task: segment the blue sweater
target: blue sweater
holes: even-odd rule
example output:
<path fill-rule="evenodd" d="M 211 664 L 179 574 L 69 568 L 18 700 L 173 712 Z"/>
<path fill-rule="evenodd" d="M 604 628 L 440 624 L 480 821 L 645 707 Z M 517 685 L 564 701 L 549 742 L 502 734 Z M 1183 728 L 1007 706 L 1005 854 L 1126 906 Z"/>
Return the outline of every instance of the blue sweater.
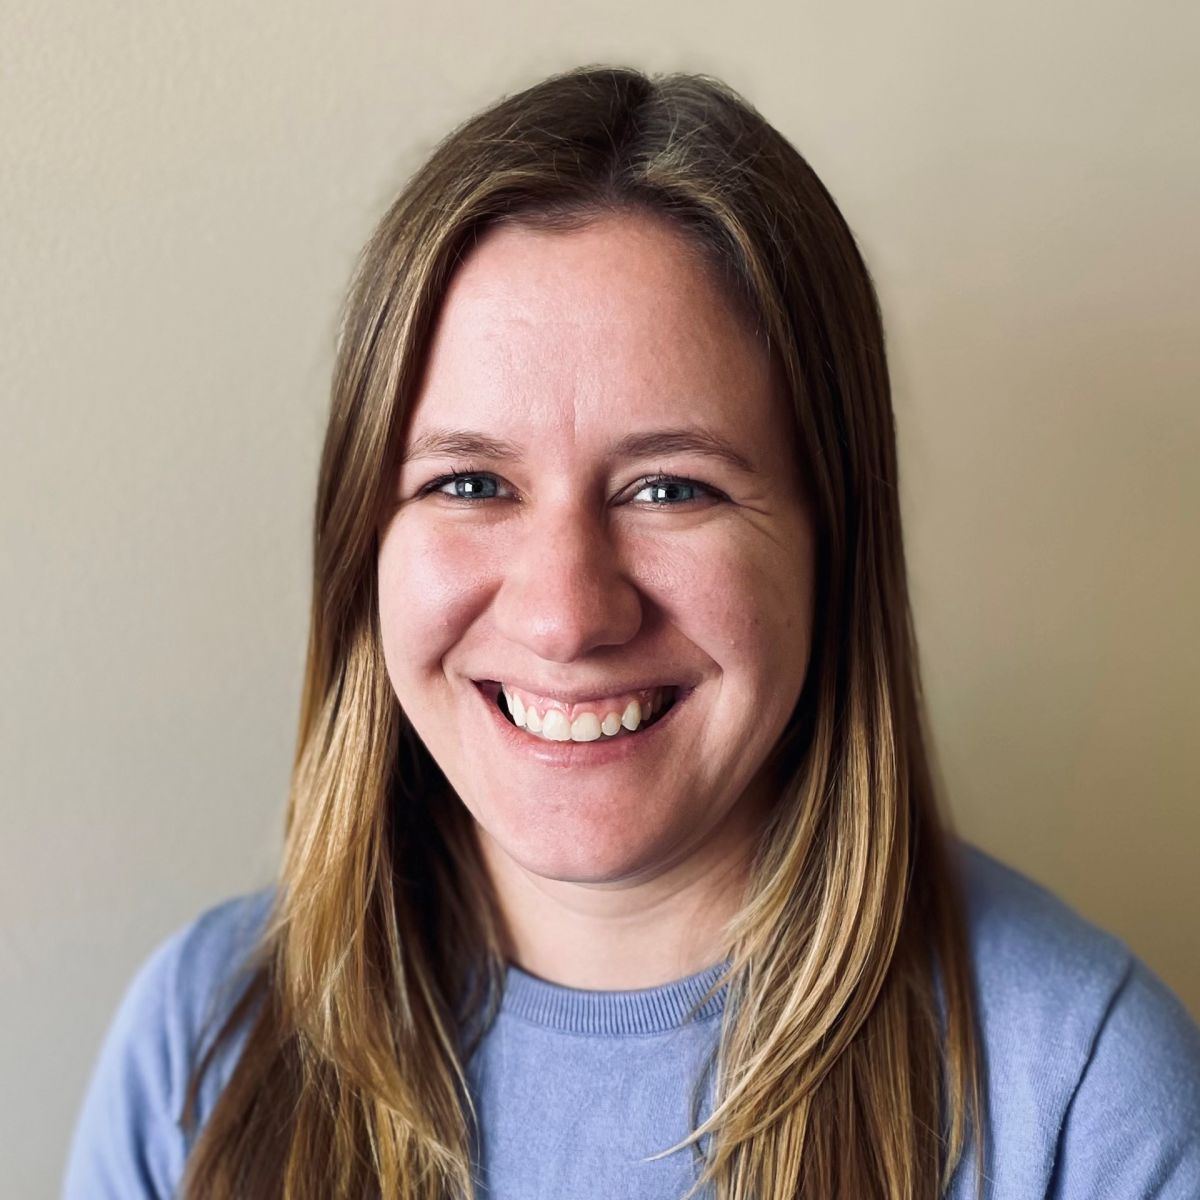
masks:
<path fill-rule="evenodd" d="M 1070 1200 L 1200 1199 L 1200 1030 L 1174 995 L 1123 943 L 1081 918 L 1051 893 L 975 848 L 963 844 L 973 967 L 980 1000 L 988 1105 L 985 1197 Z M 468 1067 L 482 1125 L 478 1169 L 481 1196 L 498 1200 L 665 1200 L 682 1195 L 694 1177 L 690 1149 L 652 1162 L 641 1161 L 687 1135 L 692 1082 L 715 1040 L 721 1009 L 720 995 L 687 1021 L 688 1011 L 720 971 L 720 963 L 697 975 L 638 992 L 592 992 L 556 986 L 511 966 L 501 1013 Z M 66 1200 L 129 1200 L 175 1196 L 190 1144 L 176 1125 L 204 1019 L 224 979 L 261 924 L 270 896 L 266 890 L 215 907 L 170 937 L 151 955 L 130 984 L 105 1040 L 75 1130 L 63 1189 Z M 203 1121 L 231 1072 L 241 1045 L 236 1041 L 207 1077 L 200 1101 Z M 974 1196 L 971 1146 L 949 1189 L 952 1200 Z"/>

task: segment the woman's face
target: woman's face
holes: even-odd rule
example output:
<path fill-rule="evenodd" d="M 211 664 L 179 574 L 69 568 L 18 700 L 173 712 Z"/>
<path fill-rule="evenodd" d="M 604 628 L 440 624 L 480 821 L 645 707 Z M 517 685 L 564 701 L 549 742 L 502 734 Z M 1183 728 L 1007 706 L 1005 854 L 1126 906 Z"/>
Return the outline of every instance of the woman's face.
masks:
<path fill-rule="evenodd" d="M 792 417 L 764 346 L 732 314 L 716 284 L 670 227 L 649 217 L 610 216 L 567 234 L 508 225 L 487 231 L 459 269 L 449 289 L 405 436 L 405 454 L 378 560 L 380 617 L 387 667 L 398 701 L 476 822 L 487 849 L 544 878 L 597 883 L 651 879 L 735 836 L 763 788 L 751 785 L 796 705 L 810 655 L 815 537 L 790 449 Z M 496 701 L 502 686 L 514 699 L 504 705 L 541 733 L 514 724 Z"/>

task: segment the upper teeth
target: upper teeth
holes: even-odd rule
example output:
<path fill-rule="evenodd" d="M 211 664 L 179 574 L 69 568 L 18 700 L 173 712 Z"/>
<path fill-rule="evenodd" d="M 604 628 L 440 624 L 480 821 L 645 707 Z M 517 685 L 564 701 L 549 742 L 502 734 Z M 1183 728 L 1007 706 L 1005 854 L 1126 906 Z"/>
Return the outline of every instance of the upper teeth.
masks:
<path fill-rule="evenodd" d="M 510 687 L 502 685 L 509 712 L 515 724 L 547 740 L 560 741 L 587 742 L 617 735 L 623 730 L 634 733 L 643 722 L 662 708 L 666 701 L 665 688 L 655 688 L 643 694 L 644 699 L 632 698 L 621 707 L 619 702 L 602 702 L 587 711 L 578 712 L 572 719 L 562 708 L 553 706 L 553 702 L 541 702 L 541 708 L 530 698 L 527 702 Z"/>

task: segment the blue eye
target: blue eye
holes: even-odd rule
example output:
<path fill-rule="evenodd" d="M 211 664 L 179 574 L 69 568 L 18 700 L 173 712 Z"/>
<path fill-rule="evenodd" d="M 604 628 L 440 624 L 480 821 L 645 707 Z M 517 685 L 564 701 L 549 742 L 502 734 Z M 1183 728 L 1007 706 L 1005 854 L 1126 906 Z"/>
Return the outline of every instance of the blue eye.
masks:
<path fill-rule="evenodd" d="M 467 469 L 460 469 L 434 479 L 421 489 L 420 495 L 439 494 L 455 500 L 471 502 L 503 498 L 502 486 L 496 476 L 486 472 Z M 630 499 L 636 501 L 643 493 L 650 492 L 649 498 L 639 502 L 651 507 L 670 507 L 687 504 L 703 497 L 718 498 L 719 494 L 712 489 L 693 480 L 667 475 L 660 475 L 642 481 Z"/>
<path fill-rule="evenodd" d="M 660 476 L 643 482 L 633 498 L 648 490 L 651 494 L 650 505 L 664 507 L 684 503 L 697 499 L 699 495 L 714 496 L 712 490 L 703 485 L 691 480 L 669 476 Z"/>
<path fill-rule="evenodd" d="M 499 493 L 498 483 L 495 477 L 486 473 L 471 471 L 464 471 L 444 475 L 430 482 L 421 491 L 422 495 L 436 492 L 454 499 L 471 501 L 496 498 Z M 452 491 L 444 490 L 448 487 L 452 487 Z"/>

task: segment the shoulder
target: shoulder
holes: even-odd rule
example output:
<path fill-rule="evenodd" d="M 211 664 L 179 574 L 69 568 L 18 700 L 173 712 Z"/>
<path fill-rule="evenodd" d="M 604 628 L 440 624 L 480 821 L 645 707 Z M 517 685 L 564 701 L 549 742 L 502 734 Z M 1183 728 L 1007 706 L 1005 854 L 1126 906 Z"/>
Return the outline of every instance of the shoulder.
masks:
<path fill-rule="evenodd" d="M 206 1024 L 224 1017 L 241 993 L 250 956 L 258 945 L 273 895 L 273 888 L 268 888 L 228 899 L 209 908 L 166 938 L 148 958 L 130 985 L 130 996 L 139 996 L 156 1008 L 166 1001 L 162 1014 L 174 1023 L 179 1033 L 196 1045 Z"/>
<path fill-rule="evenodd" d="M 65 1178 L 65 1197 L 152 1197 L 173 1195 L 186 1157 L 186 1139 L 179 1122 L 192 1072 L 210 1039 L 243 992 L 249 977 L 247 968 L 265 922 L 274 890 L 267 888 L 214 905 L 164 939 L 142 963 L 127 986 L 105 1036 L 76 1123 Z M 235 1044 L 216 1060 L 200 1096 L 200 1119 L 234 1066 Z"/>
<path fill-rule="evenodd" d="M 1083 917 L 1054 893 L 970 844 L 961 842 L 961 861 L 985 1065 L 991 1172 L 1003 1195 L 1037 1187 L 1050 1196 L 1191 1196 L 1200 1194 L 1200 1030 L 1179 999 L 1120 939 Z"/>
<path fill-rule="evenodd" d="M 1025 1045 L 1053 1032 L 1056 1043 L 1067 1043 L 1082 1052 L 1108 1002 L 1129 968 L 1131 952 L 1119 939 L 1087 920 L 1051 891 L 969 843 L 960 844 L 972 963 L 976 978 L 981 1020 L 987 1031 L 1020 1035 Z"/>

